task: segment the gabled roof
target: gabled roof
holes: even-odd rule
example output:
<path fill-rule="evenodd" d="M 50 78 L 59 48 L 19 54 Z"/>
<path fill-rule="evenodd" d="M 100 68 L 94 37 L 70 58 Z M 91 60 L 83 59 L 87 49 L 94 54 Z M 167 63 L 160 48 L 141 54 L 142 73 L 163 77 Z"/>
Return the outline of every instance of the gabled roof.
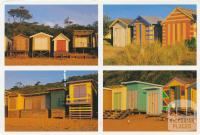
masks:
<path fill-rule="evenodd" d="M 138 20 L 146 24 L 146 25 L 150 25 L 157 24 L 162 21 L 162 19 L 154 16 L 139 16 L 130 24 L 132 25 Z"/>
<path fill-rule="evenodd" d="M 127 82 L 122 82 L 121 84 L 125 85 L 130 84 L 135 84 L 133 83 L 140 84 L 145 84 L 158 87 L 162 87 L 162 85 L 150 83 L 146 82 L 138 81 L 129 81 Z"/>
<path fill-rule="evenodd" d="M 195 10 L 183 8 L 181 7 L 177 7 L 176 9 L 178 10 L 193 20 L 196 20 L 196 16 L 197 12 Z"/>
<path fill-rule="evenodd" d="M 61 37 L 69 41 L 71 40 L 62 33 L 60 33 L 60 34 L 56 36 L 53 40 L 53 41 L 59 37 Z"/>
<path fill-rule="evenodd" d="M 30 37 L 30 38 L 34 37 L 40 34 L 47 36 L 52 38 L 54 36 L 44 33 L 45 32 L 40 32 L 35 34 L 31 36 Z"/>
<path fill-rule="evenodd" d="M 114 24 L 118 22 L 118 21 L 126 25 L 127 26 L 128 26 L 134 21 L 132 19 L 124 18 L 119 18 L 115 19 L 110 25 L 109 28 L 111 28 Z"/>
<path fill-rule="evenodd" d="M 197 83 L 195 82 L 191 84 L 188 88 L 188 89 L 193 88 L 197 89 L 195 88 L 197 88 Z"/>
<path fill-rule="evenodd" d="M 173 79 L 168 82 L 165 86 L 169 85 L 171 82 L 175 80 L 181 83 L 186 84 L 191 84 L 195 82 L 196 80 L 195 79 L 180 77 L 182 78 L 176 77 L 173 78 Z"/>
<path fill-rule="evenodd" d="M 19 34 L 13 37 L 23 36 L 21 37 L 29 38 L 29 37 L 21 33 L 22 34 Z"/>
<path fill-rule="evenodd" d="M 192 20 L 196 22 L 197 17 L 197 13 L 196 10 L 189 9 L 180 7 L 176 7 L 165 19 L 162 23 L 165 22 L 168 17 L 168 16 L 172 15 L 170 14 L 177 10 L 185 15 Z"/>

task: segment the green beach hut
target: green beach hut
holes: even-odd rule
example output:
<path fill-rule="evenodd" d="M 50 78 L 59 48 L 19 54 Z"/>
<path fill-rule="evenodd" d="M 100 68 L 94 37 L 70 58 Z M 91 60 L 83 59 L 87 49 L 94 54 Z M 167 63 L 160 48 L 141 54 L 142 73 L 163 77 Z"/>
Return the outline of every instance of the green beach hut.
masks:
<path fill-rule="evenodd" d="M 162 85 L 138 81 L 131 81 L 127 82 L 123 82 L 121 83 L 127 87 L 127 109 L 133 112 L 136 112 L 145 113 L 149 115 L 160 115 L 162 112 Z"/>
<path fill-rule="evenodd" d="M 53 89 L 49 89 L 50 97 L 50 104 L 51 114 L 51 118 L 64 118 L 65 116 L 66 107 L 65 106 L 66 93 L 65 89 L 61 88 L 55 88 Z"/>

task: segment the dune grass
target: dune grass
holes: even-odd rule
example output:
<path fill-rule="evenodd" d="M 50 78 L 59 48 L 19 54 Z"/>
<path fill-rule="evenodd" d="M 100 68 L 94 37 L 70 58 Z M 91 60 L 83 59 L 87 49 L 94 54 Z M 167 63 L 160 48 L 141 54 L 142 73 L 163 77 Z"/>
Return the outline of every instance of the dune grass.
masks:
<path fill-rule="evenodd" d="M 145 45 L 141 46 L 143 47 L 130 45 L 123 48 L 115 47 L 114 47 L 107 42 L 104 42 L 104 65 L 195 65 L 196 63 L 196 51 L 191 51 L 183 44 L 185 43 L 175 45 L 172 47 L 161 47 L 160 43 L 155 43 L 151 45 Z"/>

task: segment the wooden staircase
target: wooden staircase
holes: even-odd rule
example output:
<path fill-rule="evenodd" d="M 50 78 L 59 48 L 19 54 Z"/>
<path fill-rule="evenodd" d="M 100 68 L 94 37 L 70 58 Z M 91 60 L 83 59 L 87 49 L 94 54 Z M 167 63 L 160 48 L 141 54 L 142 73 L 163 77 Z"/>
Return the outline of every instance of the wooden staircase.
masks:
<path fill-rule="evenodd" d="M 69 107 L 69 118 L 74 119 L 92 119 L 93 115 L 92 106 L 91 104 L 86 104 L 84 105 L 73 105 Z"/>
<path fill-rule="evenodd" d="M 108 110 L 110 111 L 104 111 L 103 116 L 104 119 L 123 119 L 127 117 L 130 113 L 128 110 L 124 111 L 118 110 L 120 111 L 115 110 L 117 111 L 113 110 Z"/>

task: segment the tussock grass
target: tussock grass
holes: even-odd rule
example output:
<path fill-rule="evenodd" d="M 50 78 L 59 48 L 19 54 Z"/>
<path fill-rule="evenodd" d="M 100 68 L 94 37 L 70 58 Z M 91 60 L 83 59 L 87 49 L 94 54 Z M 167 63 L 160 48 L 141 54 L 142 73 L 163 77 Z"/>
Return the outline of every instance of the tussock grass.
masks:
<path fill-rule="evenodd" d="M 130 45 L 123 48 L 113 47 L 107 43 L 105 44 L 104 45 L 104 64 L 107 65 L 195 65 L 196 63 L 196 51 L 191 51 L 183 44 L 185 43 L 174 45 L 173 47 L 167 46 L 162 48 L 160 43 L 155 43 L 151 45 L 143 45 L 141 48 L 138 44 L 137 46 Z"/>

